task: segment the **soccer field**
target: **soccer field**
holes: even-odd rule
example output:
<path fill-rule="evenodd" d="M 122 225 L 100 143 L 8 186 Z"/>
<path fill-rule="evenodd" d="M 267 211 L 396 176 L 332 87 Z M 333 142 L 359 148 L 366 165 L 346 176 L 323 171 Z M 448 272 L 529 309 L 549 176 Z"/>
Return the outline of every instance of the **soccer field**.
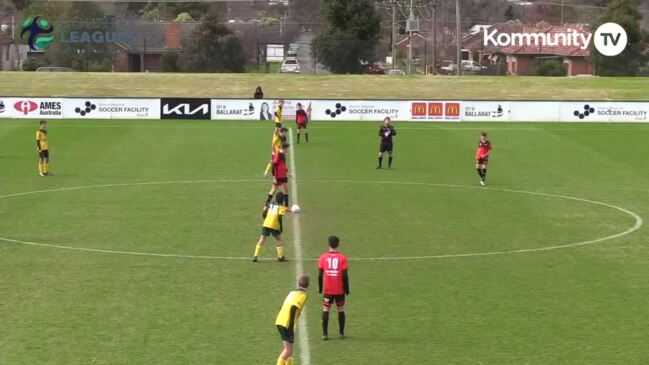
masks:
<path fill-rule="evenodd" d="M 649 364 L 646 320 L 649 316 L 649 252 L 646 220 L 649 215 L 648 124 L 469 123 L 455 124 L 396 123 L 394 169 L 375 170 L 379 123 L 315 122 L 310 126 L 310 143 L 293 145 L 296 184 L 302 213 L 286 219 L 284 237 L 289 263 L 275 262 L 272 240 L 265 246 L 262 263 L 249 262 L 261 227 L 261 211 L 270 183 L 261 176 L 268 159 L 272 126 L 264 122 L 55 120 L 49 121 L 52 177 L 38 177 L 34 136 L 37 120 L 0 120 L 0 323 L 0 364 L 274 364 L 281 347 L 274 321 L 279 305 L 296 281 L 296 265 L 301 263 L 312 279 L 302 337 L 298 336 L 296 355 L 300 364 L 344 364 Z M 321 341 L 316 258 L 327 249 L 326 238 L 333 233 L 341 238 L 340 250 L 348 256 L 351 291 L 347 306 L 347 338 Z M 473 162 L 479 131 L 486 130 L 494 146 L 486 187 L 480 187 Z M 334 313 L 329 333 L 338 331 Z M 295 249 L 301 250 L 303 261 L 295 261 Z"/>
<path fill-rule="evenodd" d="M 474 99 L 509 100 L 513 99 L 542 100 L 649 100 L 649 77 L 553 77 L 449 76 L 428 76 L 396 77 L 380 75 L 319 75 L 253 74 L 157 73 L 113 73 L 1 72 L 2 96 L 101 97 L 127 96 L 132 97 L 185 97 L 250 98 L 257 86 L 262 85 L 266 98 L 305 98 L 360 99 L 392 99 L 397 98 L 418 100 L 433 99 Z"/>

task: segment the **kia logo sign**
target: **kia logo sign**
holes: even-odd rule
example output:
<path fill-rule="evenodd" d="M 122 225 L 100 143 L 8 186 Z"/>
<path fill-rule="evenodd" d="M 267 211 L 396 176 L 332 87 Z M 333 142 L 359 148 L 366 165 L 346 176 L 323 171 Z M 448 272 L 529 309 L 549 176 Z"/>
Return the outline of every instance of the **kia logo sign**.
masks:
<path fill-rule="evenodd" d="M 24 113 L 22 114 L 26 115 L 34 111 L 38 108 L 38 106 L 35 102 L 31 101 L 23 100 L 25 101 L 19 101 L 14 104 L 14 108 L 18 111 Z"/>
<path fill-rule="evenodd" d="M 180 116 L 185 115 L 192 115 L 199 114 L 204 115 L 209 113 L 209 105 L 205 104 L 199 106 L 192 110 L 192 107 L 190 103 L 185 103 L 175 106 L 177 107 L 172 108 L 167 104 L 163 106 L 163 113 L 166 115 L 176 115 Z"/>
<path fill-rule="evenodd" d="M 161 119 L 186 119 L 207 120 L 211 119 L 211 100 L 209 99 L 172 98 L 163 98 L 161 101 Z"/>

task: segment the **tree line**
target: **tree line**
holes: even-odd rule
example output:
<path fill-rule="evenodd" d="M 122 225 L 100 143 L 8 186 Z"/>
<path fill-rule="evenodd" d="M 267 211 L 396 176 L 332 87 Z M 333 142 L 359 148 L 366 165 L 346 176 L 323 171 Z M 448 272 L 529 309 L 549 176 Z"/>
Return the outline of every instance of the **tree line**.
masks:
<path fill-rule="evenodd" d="M 12 0 L 13 6 L 23 14 L 46 16 L 50 20 L 77 19 L 81 25 L 103 17 L 109 12 L 121 17 L 155 21 L 199 21 L 189 42 L 180 53 L 170 52 L 162 57 L 162 71 L 179 72 L 243 72 L 252 55 L 247 54 L 242 39 L 223 25 L 227 18 L 227 5 L 221 2 L 136 3 L 114 4 L 72 2 L 68 3 Z M 461 0 L 464 29 L 469 24 L 517 19 L 529 23 L 544 20 L 554 24 L 585 22 L 591 19 L 592 32 L 605 21 L 621 24 L 628 34 L 628 45 L 623 53 L 614 57 L 603 57 L 592 48 L 589 60 L 598 74 L 603 76 L 624 75 L 636 75 L 642 70 L 648 70 L 649 33 L 641 27 L 643 20 L 640 0 L 574 0 L 565 8 L 543 2 L 522 8 L 504 0 Z M 292 0 L 291 5 L 292 17 L 298 22 L 303 21 L 307 24 L 314 24 L 315 37 L 311 48 L 313 58 L 334 73 L 362 73 L 367 65 L 374 63 L 391 51 L 386 40 L 392 36 L 387 13 L 377 8 L 375 0 Z M 81 48 L 76 45 L 55 43 L 47 53 L 43 62 L 90 71 L 108 71 L 112 67 L 114 47 L 89 43 Z M 438 0 L 439 7 L 450 13 L 453 0 Z M 261 24 L 276 24 L 278 14 L 269 14 Z M 560 74 L 561 70 L 555 71 L 547 64 L 543 74 Z M 62 22 L 58 29 L 62 30 L 73 26 Z M 431 1 L 417 0 L 416 5 L 429 4 Z M 455 25 L 443 24 L 451 29 Z M 649 0 L 641 0 L 648 4 Z"/>

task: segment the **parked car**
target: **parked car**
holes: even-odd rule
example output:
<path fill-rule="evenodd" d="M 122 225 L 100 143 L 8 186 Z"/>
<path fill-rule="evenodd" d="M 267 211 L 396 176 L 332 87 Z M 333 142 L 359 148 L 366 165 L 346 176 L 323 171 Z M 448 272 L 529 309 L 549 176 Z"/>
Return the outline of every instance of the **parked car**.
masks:
<path fill-rule="evenodd" d="M 385 74 L 385 70 L 383 66 L 381 65 L 376 64 L 372 65 L 367 65 L 365 68 L 365 73 L 368 74 L 381 75 Z"/>
<path fill-rule="evenodd" d="M 388 71 L 388 75 L 391 76 L 404 76 L 406 75 L 404 71 L 400 69 L 391 69 Z"/>
<path fill-rule="evenodd" d="M 75 70 L 71 68 L 66 67 L 54 66 L 41 66 L 43 67 L 39 67 L 34 71 L 39 72 L 74 72 Z"/>
<path fill-rule="evenodd" d="M 293 58 L 286 58 L 283 62 L 280 69 L 280 73 L 300 73 L 300 67 L 298 62 L 297 59 Z"/>
<path fill-rule="evenodd" d="M 481 66 L 477 62 L 468 60 L 464 60 L 462 61 L 461 62 L 461 70 L 464 71 L 474 72 L 478 72 L 487 67 Z"/>
<path fill-rule="evenodd" d="M 456 65 L 453 61 L 447 60 L 441 62 L 440 73 L 449 74 L 455 73 L 457 68 Z"/>

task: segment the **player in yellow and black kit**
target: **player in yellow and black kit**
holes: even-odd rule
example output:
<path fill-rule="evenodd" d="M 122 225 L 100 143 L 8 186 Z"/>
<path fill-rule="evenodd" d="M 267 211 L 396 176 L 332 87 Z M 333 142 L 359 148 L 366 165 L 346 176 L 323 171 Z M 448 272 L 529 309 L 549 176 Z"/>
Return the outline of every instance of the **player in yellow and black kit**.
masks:
<path fill-rule="evenodd" d="M 49 145 L 47 137 L 47 122 L 41 119 L 39 129 L 36 133 L 36 142 L 37 148 L 39 155 L 39 160 L 38 167 L 40 176 L 46 176 L 51 175 L 49 172 Z"/>
<path fill-rule="evenodd" d="M 310 279 L 308 275 L 301 275 L 298 281 L 299 287 L 288 294 L 281 307 L 275 322 L 281 336 L 283 345 L 283 350 L 278 357 L 276 365 L 293 365 L 293 356 L 292 358 L 293 349 L 294 335 L 297 321 L 307 299 L 307 295 L 306 291 L 309 287 Z"/>
<path fill-rule="evenodd" d="M 282 118 L 282 114 L 284 102 L 284 100 L 279 100 L 275 108 L 274 113 L 274 121 L 276 129 L 277 130 L 281 128 L 283 119 Z"/>
<path fill-rule="evenodd" d="M 283 205 L 284 199 L 284 194 L 280 191 L 276 196 L 276 201 L 267 203 L 264 208 L 262 215 L 264 219 L 262 226 L 261 236 L 257 242 L 252 262 L 257 262 L 264 244 L 268 236 L 273 235 L 276 241 L 277 259 L 279 262 L 283 262 L 287 261 L 284 256 L 281 235 L 283 228 L 282 219 L 286 212 L 291 212 L 290 208 Z"/>

